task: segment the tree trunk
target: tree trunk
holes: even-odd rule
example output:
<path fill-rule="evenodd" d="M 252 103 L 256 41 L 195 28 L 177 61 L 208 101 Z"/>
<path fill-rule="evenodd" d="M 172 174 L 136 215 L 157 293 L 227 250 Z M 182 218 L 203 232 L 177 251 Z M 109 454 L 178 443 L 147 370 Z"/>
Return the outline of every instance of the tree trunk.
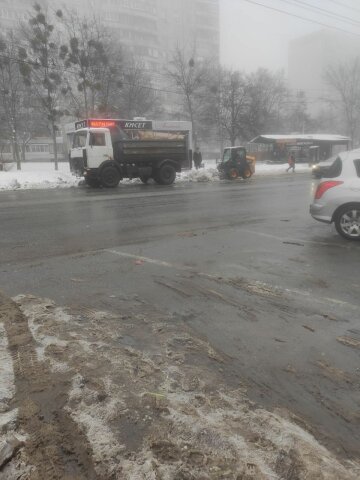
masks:
<path fill-rule="evenodd" d="M 11 141 L 11 145 L 13 156 L 13 160 L 15 164 L 16 162 L 17 168 L 17 170 L 21 170 L 21 162 L 19 154 L 18 143 L 17 145 L 17 140 L 14 134 L 12 134 Z"/>
<path fill-rule="evenodd" d="M 21 161 L 24 162 L 26 161 L 26 154 L 25 150 L 26 148 L 26 144 L 24 141 L 22 144 L 21 157 Z"/>
<path fill-rule="evenodd" d="M 17 166 L 17 170 L 21 170 L 21 160 L 19 152 L 18 145 L 17 141 L 15 140 L 16 160 Z"/>
<path fill-rule="evenodd" d="M 52 136 L 53 144 L 54 162 L 55 169 L 57 172 L 58 168 L 58 159 L 57 152 L 56 133 L 56 128 L 54 124 L 52 126 Z"/>
<path fill-rule="evenodd" d="M 14 131 L 13 137 L 14 141 L 14 145 L 16 161 L 17 165 L 17 170 L 21 170 L 21 160 L 20 156 L 19 149 L 18 141 L 16 131 Z"/>
<path fill-rule="evenodd" d="M 84 97 L 84 106 L 85 110 L 84 115 L 85 113 L 85 118 L 89 118 L 88 100 L 87 91 L 85 85 L 84 86 L 84 91 L 83 89 Z"/>
<path fill-rule="evenodd" d="M 193 146 L 193 150 L 196 150 L 196 147 L 198 147 L 197 136 L 195 121 L 193 113 L 192 108 L 189 109 L 191 124 L 192 124 L 192 128 Z"/>

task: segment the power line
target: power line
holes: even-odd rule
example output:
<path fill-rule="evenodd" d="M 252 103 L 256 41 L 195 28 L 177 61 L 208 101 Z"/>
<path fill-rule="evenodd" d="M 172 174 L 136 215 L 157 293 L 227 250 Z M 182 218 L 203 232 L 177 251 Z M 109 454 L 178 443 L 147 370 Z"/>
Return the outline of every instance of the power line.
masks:
<path fill-rule="evenodd" d="M 347 5 L 341 2 L 334 0 L 327 0 L 334 4 L 338 6 L 339 6 L 355 11 L 360 12 L 360 9 L 352 6 Z"/>
<path fill-rule="evenodd" d="M 317 6 L 304 2 L 300 0 L 292 0 L 292 2 L 298 3 L 300 7 L 311 11 L 318 11 L 322 13 L 324 15 L 331 18 L 335 18 L 345 23 L 351 24 L 356 26 L 360 25 L 360 21 L 354 20 L 349 17 L 344 16 L 340 14 L 335 13 Z M 293 4 L 288 1 L 289 0 L 280 0 L 291 5 Z"/>
<path fill-rule="evenodd" d="M 296 18 L 315 24 L 328 28 L 332 29 L 360 37 L 360 33 L 352 32 L 348 30 L 321 22 L 319 21 L 313 20 L 287 11 L 269 6 L 253 0 L 242 0 L 244 1 L 251 4 L 255 5 L 274 11 L 285 14 L 292 17 Z"/>

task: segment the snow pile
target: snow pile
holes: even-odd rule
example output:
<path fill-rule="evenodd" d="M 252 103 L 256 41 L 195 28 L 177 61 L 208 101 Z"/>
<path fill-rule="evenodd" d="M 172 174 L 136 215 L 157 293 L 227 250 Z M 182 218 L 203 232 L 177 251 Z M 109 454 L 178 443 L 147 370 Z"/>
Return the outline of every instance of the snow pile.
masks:
<path fill-rule="evenodd" d="M 220 181 L 215 160 L 208 160 L 202 163 L 205 166 L 197 170 L 193 169 L 189 171 L 184 171 L 177 175 L 177 182 L 198 182 L 202 183 Z M 291 175 L 293 171 L 287 172 L 288 164 L 273 164 L 265 162 L 257 162 L 255 169 L 255 176 L 278 175 Z M 311 168 L 306 164 L 296 164 L 296 172 L 301 173 L 311 173 Z"/>
<path fill-rule="evenodd" d="M 227 360 L 207 342 L 194 336 L 185 328 L 145 303 L 135 306 L 133 302 L 121 304 L 121 313 L 97 311 L 88 307 L 75 306 L 70 310 L 64 310 L 52 301 L 28 295 L 20 295 L 15 299 L 30 324 L 36 323 L 36 341 L 42 341 L 39 335 L 57 336 L 56 348 L 45 348 L 43 363 L 48 364 L 63 358 L 69 368 L 60 377 L 56 371 L 42 385 L 42 396 L 48 395 L 57 384 L 61 401 L 53 402 L 52 417 L 62 419 L 67 414 L 78 427 L 68 426 L 60 440 L 67 448 L 62 450 L 63 461 L 66 466 L 81 462 L 87 468 L 84 454 L 76 458 L 76 449 L 71 450 L 74 441 L 83 442 L 91 459 L 88 478 L 94 468 L 98 478 L 111 478 L 115 480 L 160 479 L 194 480 L 198 479 L 261 480 L 280 479 L 359 480 L 359 463 L 338 458 L 301 426 L 305 423 L 289 411 L 278 408 L 271 412 L 257 406 L 247 396 L 247 386 L 242 383 L 229 385 L 223 382 L 223 368 L 227 368 Z M 18 469 L 20 459 L 14 457 L 9 468 Z M 30 432 L 28 443 L 39 435 L 38 429 Z M 35 453 L 47 463 L 48 456 L 34 448 Z M 52 425 L 45 417 L 43 430 L 50 429 Z M 39 393 L 30 387 L 30 397 Z M 88 343 L 84 350 L 78 341 Z M 23 415 L 19 421 L 19 431 L 24 420 Z M 25 460 L 30 465 L 34 460 L 30 457 Z M 64 395 L 68 398 L 64 406 Z"/>
<path fill-rule="evenodd" d="M 6 434 L 10 434 L 15 427 L 19 410 L 16 408 L 11 409 L 11 401 L 15 393 L 15 379 L 11 354 L 10 354 L 8 341 L 5 329 L 4 324 L 0 322 L 0 443 L 1 445 L 1 440 L 5 441 Z M 0 455 L 2 449 L 0 445 Z"/>
<path fill-rule="evenodd" d="M 177 181 L 184 182 L 200 182 L 204 183 L 219 180 L 218 172 L 216 168 L 212 167 L 205 167 L 207 168 L 202 168 L 198 170 L 192 170 L 184 171 L 178 174 Z"/>
<path fill-rule="evenodd" d="M 0 171 L 0 190 L 34 189 L 41 189 L 71 187 L 77 186 L 80 180 L 71 174 L 68 163 L 59 163 L 59 171 L 54 171 L 54 164 L 49 162 L 30 162 L 22 164 L 22 170 L 18 171 L 14 164 L 6 165 L 6 171 Z"/>
<path fill-rule="evenodd" d="M 1 419 L 2 413 L 7 411 L 6 405 L 11 399 L 15 393 L 14 376 L 13 368 L 12 363 L 12 359 L 9 351 L 8 342 L 4 325 L 0 322 L 0 429 L 2 424 Z"/>
<path fill-rule="evenodd" d="M 18 171 L 13 163 L 6 166 L 7 171 L 0 171 L 0 190 L 37 189 L 68 188 L 78 186 L 80 179 L 71 174 L 68 163 L 59 163 L 59 170 L 55 172 L 53 163 L 47 162 L 31 162 L 22 164 L 22 170 Z M 208 160 L 204 162 L 204 167 L 197 170 L 185 170 L 177 175 L 177 182 L 196 182 L 203 183 L 219 181 L 219 178 L 215 160 Z M 291 175 L 293 172 L 287 173 L 286 171 L 288 164 L 271 164 L 260 162 L 256 164 L 255 176 L 272 175 Z M 296 171 L 302 173 L 311 172 L 311 168 L 306 164 L 296 164 Z M 139 179 L 125 179 L 120 183 L 125 184 L 130 184 L 141 183 Z"/>

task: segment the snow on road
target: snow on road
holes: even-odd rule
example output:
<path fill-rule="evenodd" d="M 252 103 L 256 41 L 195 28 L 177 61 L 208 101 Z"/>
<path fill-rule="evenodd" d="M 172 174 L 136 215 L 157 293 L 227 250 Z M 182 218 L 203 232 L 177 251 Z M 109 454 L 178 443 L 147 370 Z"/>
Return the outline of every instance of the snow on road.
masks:
<path fill-rule="evenodd" d="M 52 189 L 76 187 L 79 183 L 80 179 L 71 174 L 68 163 L 59 163 L 59 170 L 55 172 L 53 163 L 47 162 L 31 162 L 22 164 L 22 170 L 18 171 L 14 164 L 6 164 L 6 171 L 0 171 L 0 190 L 39 189 Z M 204 168 L 197 170 L 183 171 L 177 178 L 176 182 L 210 182 L 219 181 L 215 160 L 209 160 L 204 162 Z M 268 164 L 263 162 L 256 165 L 256 175 L 293 175 L 286 172 L 287 164 Z M 310 167 L 306 164 L 298 164 L 295 171 L 303 173 L 310 172 Z M 133 180 L 124 180 L 123 183 L 139 183 L 141 182 L 138 178 Z"/>
<path fill-rule="evenodd" d="M 7 338 L 5 329 L 3 323 L 0 323 L 0 431 L 8 419 L 9 415 L 5 413 L 8 411 L 7 406 L 9 402 L 12 398 L 15 392 L 14 375 L 12 363 L 12 359 L 9 351 Z"/>
<path fill-rule="evenodd" d="M 120 312 L 101 312 L 79 305 L 63 309 L 50 300 L 21 294 L 15 300 L 23 315 L 18 317 L 18 330 L 11 330 L 12 322 L 8 320 L 7 325 L 14 354 L 21 362 L 16 365 L 17 394 L 21 412 L 15 435 L 23 440 L 21 451 L 8 462 L 0 473 L 0 479 L 18 478 L 13 473 L 27 468 L 36 469 L 39 478 L 53 480 L 65 477 L 65 472 L 74 467 L 75 478 L 109 478 L 123 480 L 148 479 L 236 479 L 276 480 L 287 479 L 354 480 L 359 477 L 359 463 L 338 458 L 320 443 L 303 427 L 304 421 L 280 407 L 271 412 L 259 407 L 249 400 L 245 382 L 230 386 L 223 382 L 227 361 L 205 341 L 195 336 L 189 330 L 144 302 L 123 301 Z M 69 366 L 61 375 L 51 366 L 60 361 Z M 42 346 L 43 355 L 36 360 L 36 346 Z M 34 478 L 24 474 L 21 478 Z M 52 461 L 49 466 L 49 451 Z"/>

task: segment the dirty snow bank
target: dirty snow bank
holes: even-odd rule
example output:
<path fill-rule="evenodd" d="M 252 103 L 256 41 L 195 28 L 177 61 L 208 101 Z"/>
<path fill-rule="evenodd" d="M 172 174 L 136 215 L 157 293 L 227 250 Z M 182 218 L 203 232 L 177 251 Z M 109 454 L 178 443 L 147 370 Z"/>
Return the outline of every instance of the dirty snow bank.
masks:
<path fill-rule="evenodd" d="M 78 186 L 80 179 L 71 174 L 68 163 L 59 163 L 59 170 L 55 172 L 53 163 L 42 162 L 36 163 L 29 162 L 22 164 L 22 170 L 17 171 L 14 164 L 7 164 L 7 171 L 0 171 L 0 190 L 39 189 L 45 189 L 68 188 Z M 204 163 L 205 167 L 197 170 L 184 171 L 177 175 L 177 182 L 208 182 L 219 181 L 218 173 L 215 161 L 208 160 Z M 280 165 L 274 164 L 258 163 L 256 166 L 256 175 L 292 175 L 286 172 L 287 164 Z M 296 171 L 304 173 L 312 171 L 307 164 L 297 164 Z M 124 179 L 121 183 L 126 184 L 141 183 L 139 179 Z"/>
<path fill-rule="evenodd" d="M 0 413 L 2 409 L 3 402 L 5 402 L 13 397 L 15 391 L 14 382 L 14 374 L 12 364 L 12 359 L 8 347 L 8 342 L 4 325 L 0 322 Z"/>
<path fill-rule="evenodd" d="M 9 345 L 4 324 L 0 322 L 0 479 L 21 478 L 11 474 L 10 470 L 2 476 L 2 468 L 6 463 L 7 459 L 13 455 L 13 451 L 18 448 L 25 438 L 19 431 L 15 437 L 14 435 L 16 428 L 18 416 L 18 408 L 11 408 L 11 402 L 15 394 L 15 378 L 12 359 L 9 349 Z M 21 472 L 27 471 L 21 465 L 17 465 L 16 472 L 19 476 Z"/>
<path fill-rule="evenodd" d="M 33 335 L 44 347 L 42 361 L 53 363 L 54 359 L 67 364 L 69 375 L 61 390 L 66 391 L 68 400 L 65 409 L 85 434 L 91 448 L 92 461 L 99 478 L 165 480 L 226 479 L 230 480 L 249 479 L 264 480 L 279 479 L 355 480 L 360 477 L 360 465 L 353 462 L 341 462 L 309 433 L 298 424 L 290 412 L 279 410 L 270 412 L 258 407 L 247 398 L 245 384 L 231 390 L 222 379 L 227 360 L 206 342 L 193 336 L 189 331 L 144 303 L 121 303 L 121 313 L 97 314 L 96 310 L 80 306 L 66 313 L 52 302 L 31 296 L 20 296 L 15 299 L 32 326 Z M 46 334 L 55 339 L 53 350 L 44 340 Z M 61 380 L 54 371 L 54 383 Z M 86 342 L 86 348 L 82 348 L 80 342 Z"/>
<path fill-rule="evenodd" d="M 204 161 L 204 167 L 198 170 L 184 171 L 177 175 L 177 182 L 197 182 L 204 183 L 208 182 L 219 181 L 218 171 L 217 170 L 215 161 Z M 292 175 L 292 172 L 287 172 L 288 164 L 272 164 L 264 162 L 257 162 L 255 170 L 255 176 L 276 175 Z M 311 168 L 306 164 L 296 164 L 296 172 L 301 173 L 311 173 Z"/>
<path fill-rule="evenodd" d="M 30 162 L 22 164 L 22 170 L 18 171 L 14 164 L 6 164 L 7 171 L 0 171 L 0 190 L 36 189 L 61 188 L 67 188 L 77 186 L 80 180 L 71 174 L 68 163 L 59 163 L 59 170 L 55 172 L 53 163 L 43 162 Z"/>
<path fill-rule="evenodd" d="M 30 295 L 24 295 L 20 294 L 12 299 L 19 305 L 21 310 L 27 318 L 29 329 L 36 343 L 35 349 L 38 361 L 45 361 L 45 353 L 47 348 L 55 347 L 56 348 L 66 348 L 68 343 L 58 339 L 57 335 L 52 335 L 47 321 L 50 314 L 53 322 L 61 325 L 69 321 L 72 318 L 64 312 L 63 309 L 57 307 L 52 300 L 45 299 L 40 303 L 33 301 L 37 298 Z M 62 372 L 67 370 L 67 364 L 59 361 L 53 358 L 47 358 L 46 360 L 53 371 Z"/>
<path fill-rule="evenodd" d="M 8 342 L 4 325 L 0 322 L 0 433 L 7 430 L 9 426 L 14 423 L 17 415 L 17 409 L 9 410 L 8 404 L 13 397 L 15 392 L 14 375 L 12 360 L 8 346 Z"/>

